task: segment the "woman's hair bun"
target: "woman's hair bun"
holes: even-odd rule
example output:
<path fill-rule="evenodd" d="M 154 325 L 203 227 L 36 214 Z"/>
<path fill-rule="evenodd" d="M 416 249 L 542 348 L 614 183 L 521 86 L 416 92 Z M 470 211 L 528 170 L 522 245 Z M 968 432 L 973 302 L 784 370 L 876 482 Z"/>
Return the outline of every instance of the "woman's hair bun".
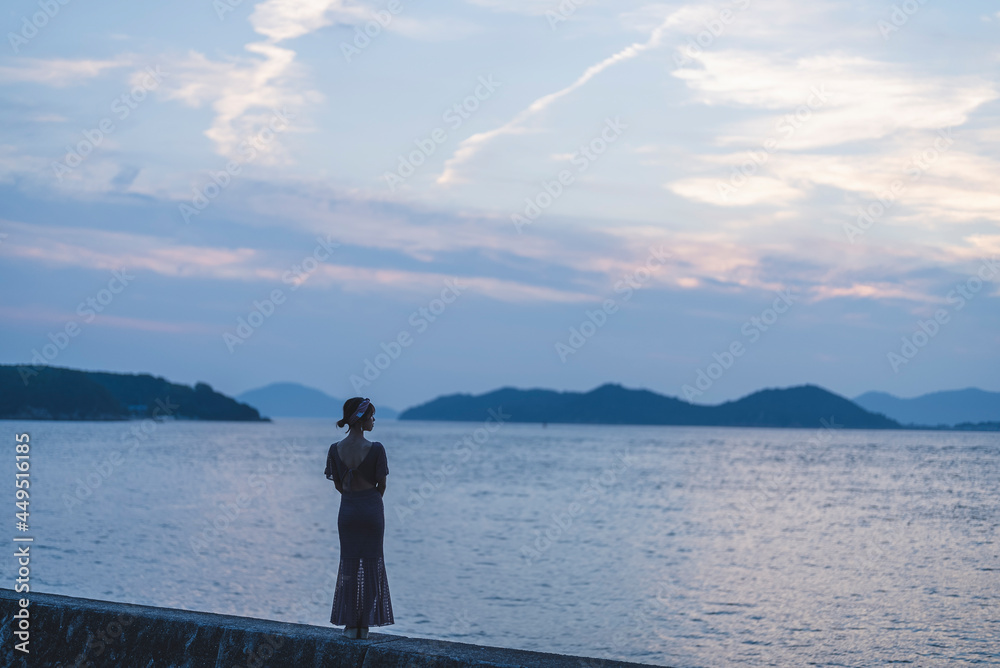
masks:
<path fill-rule="evenodd" d="M 349 424 L 348 420 L 351 418 L 365 399 L 361 397 L 354 397 L 345 401 L 343 405 L 343 418 L 337 422 L 337 426 L 341 428 Z M 374 404 L 369 404 L 362 417 L 362 420 L 372 415 L 375 409 Z"/>

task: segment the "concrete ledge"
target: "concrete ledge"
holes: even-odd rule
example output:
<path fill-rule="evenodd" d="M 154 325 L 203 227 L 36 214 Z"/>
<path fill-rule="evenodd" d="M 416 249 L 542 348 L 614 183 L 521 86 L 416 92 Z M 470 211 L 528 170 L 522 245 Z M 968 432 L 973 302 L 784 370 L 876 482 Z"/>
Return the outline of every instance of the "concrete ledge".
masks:
<path fill-rule="evenodd" d="M 285 623 L 268 620 L 103 601 L 42 593 L 18 594 L 10 589 L 0 589 L 0 666 L 79 666 L 221 668 L 245 667 L 346 668 L 459 668 L 464 666 L 577 668 L 649 665 L 425 639 L 371 632 L 367 640 L 344 639 L 339 628 Z M 30 643 L 28 656 L 15 649 L 20 598 L 29 598 Z"/>

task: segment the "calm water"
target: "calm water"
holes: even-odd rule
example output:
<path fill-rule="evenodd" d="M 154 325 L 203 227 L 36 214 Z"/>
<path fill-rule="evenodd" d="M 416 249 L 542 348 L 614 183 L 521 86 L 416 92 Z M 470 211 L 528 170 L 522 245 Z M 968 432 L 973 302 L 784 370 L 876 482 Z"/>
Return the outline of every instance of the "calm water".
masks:
<path fill-rule="evenodd" d="M 377 631 L 675 666 L 778 665 L 866 666 L 897 662 L 926 666 L 1000 663 L 1000 434 L 910 432 L 503 425 L 492 434 L 476 423 L 379 422 L 371 438 L 384 442 L 389 456 L 385 551 L 396 624 Z M 331 420 L 283 420 L 272 424 L 0 422 L 12 471 L 14 434 L 27 430 L 32 440 L 31 534 L 36 537 L 32 576 L 39 591 L 328 626 L 338 554 L 336 519 L 340 496 L 323 474 L 328 445 L 340 437 Z M 14 578 L 12 559 L 2 559 L 6 584 Z M 13 498 L 13 475 L 5 475 L 4 494 Z"/>

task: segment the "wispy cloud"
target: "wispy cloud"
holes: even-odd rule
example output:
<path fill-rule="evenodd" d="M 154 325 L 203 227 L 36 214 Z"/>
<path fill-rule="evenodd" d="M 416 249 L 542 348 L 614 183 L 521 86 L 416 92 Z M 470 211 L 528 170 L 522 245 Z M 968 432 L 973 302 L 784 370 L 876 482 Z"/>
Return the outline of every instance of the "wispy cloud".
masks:
<path fill-rule="evenodd" d="M 109 70 L 130 66 L 134 60 L 131 56 L 124 55 L 108 60 L 76 59 L 57 58 L 53 59 L 23 58 L 15 59 L 13 65 L 0 65 L 0 83 L 35 83 L 59 88 L 83 84 Z"/>
<path fill-rule="evenodd" d="M 195 107 L 210 104 L 215 113 L 212 125 L 204 132 L 220 155 L 234 158 L 241 143 L 254 132 L 260 131 L 274 109 L 287 108 L 299 117 L 292 131 L 306 131 L 303 122 L 304 111 L 310 106 L 323 100 L 325 96 L 307 83 L 304 69 L 296 63 L 297 53 L 285 43 L 333 25 L 361 25 L 384 18 L 387 10 L 371 3 L 342 0 L 267 0 L 256 5 L 249 19 L 254 31 L 266 39 L 244 45 L 250 56 L 219 61 L 210 59 L 198 52 L 192 52 L 176 66 L 177 73 L 161 90 L 165 96 Z M 386 29 L 417 38 L 450 39 L 468 34 L 471 26 L 456 20 L 418 20 L 403 15 L 394 16 Z M 262 151 L 266 156 L 264 162 L 283 164 L 290 162 L 290 157 L 282 153 L 281 142 L 272 142 Z"/>
<path fill-rule="evenodd" d="M 677 20 L 677 16 L 672 14 L 653 30 L 646 41 L 633 43 L 585 70 L 572 84 L 537 99 L 506 123 L 489 131 L 475 134 L 462 141 L 452 156 L 445 163 L 444 169 L 435 181 L 440 185 L 450 185 L 463 181 L 459 169 L 470 161 L 486 144 L 503 135 L 519 134 L 527 131 L 527 122 L 540 114 L 558 101 L 584 86 L 596 76 L 615 65 L 632 59 L 646 51 L 660 46 L 664 34 Z"/>
<path fill-rule="evenodd" d="M 158 333 L 181 334 L 217 334 L 219 328 L 198 323 L 184 322 L 175 320 L 165 321 L 119 316 L 103 312 L 90 326 L 102 327 Z M 0 316 L 7 320 L 18 321 L 31 324 L 60 325 L 79 319 L 79 314 L 74 311 L 67 311 L 36 306 L 20 307 L 0 306 Z"/>
<path fill-rule="evenodd" d="M 500 301 L 514 303 L 547 302 L 564 303 L 583 303 L 600 301 L 600 296 L 578 291 L 566 290 L 499 278 L 475 276 L 458 276 L 429 272 L 418 272 L 331 264 L 322 266 L 316 273 L 316 280 L 310 279 L 315 285 L 338 285 L 351 292 L 407 292 L 426 293 L 440 288 L 446 280 L 457 278 L 470 291 Z"/>
<path fill-rule="evenodd" d="M 209 104 L 216 113 L 212 123 L 204 133 L 213 143 L 219 155 L 237 157 L 242 142 L 262 130 L 275 113 L 283 110 L 298 117 L 307 104 L 322 99 L 320 92 L 300 86 L 294 61 L 296 53 L 267 41 L 247 44 L 246 49 L 259 57 L 241 58 L 223 62 L 209 60 L 204 55 L 193 52 L 174 66 L 175 74 L 161 88 L 163 96 L 196 108 Z M 270 141 L 257 149 L 264 157 L 258 162 L 272 164 L 285 162 L 280 141 Z"/>
<path fill-rule="evenodd" d="M 0 257 L 25 259 L 53 266 L 74 267 L 108 271 L 124 267 L 129 271 L 146 271 L 173 278 L 252 282 L 268 281 L 280 285 L 290 266 L 288 258 L 265 249 L 213 247 L 174 243 L 170 238 L 86 228 L 32 225 L 16 222 L 5 222 L 9 237 L 0 247 Z M 387 266 L 358 266 L 337 261 L 327 261 L 316 270 L 305 285 L 309 287 L 338 287 L 351 292 L 425 292 L 441 285 L 444 279 L 457 277 L 474 292 L 496 300 L 510 302 L 592 302 L 598 298 L 589 293 L 470 273 L 445 275 L 429 267 L 425 271 L 403 270 Z"/>
<path fill-rule="evenodd" d="M 241 142 L 260 129 L 274 111 L 285 107 L 298 116 L 307 104 L 320 101 L 323 97 L 318 91 L 302 85 L 301 72 L 295 63 L 296 52 L 279 44 L 305 35 L 338 22 L 350 23 L 370 19 L 373 11 L 368 5 L 340 0 L 268 0 L 255 6 L 249 20 L 255 31 L 266 39 L 245 45 L 251 57 L 214 61 L 195 51 L 176 66 L 177 73 L 161 90 L 163 95 L 194 107 L 210 104 L 216 114 L 212 124 L 205 132 L 221 156 L 235 157 Z M 280 142 L 270 142 L 264 152 L 271 162 L 287 161 L 275 157 L 281 150 Z"/>
<path fill-rule="evenodd" d="M 497 11 L 521 14 L 532 16 L 540 16 L 548 12 L 558 11 L 561 0 L 466 0 L 470 4 Z M 593 0 L 572 0 L 574 6 L 590 3 Z"/>
<path fill-rule="evenodd" d="M 5 225 L 12 233 L 11 242 L 0 246 L 0 255 L 31 260 L 47 264 L 103 270 L 113 270 L 124 266 L 131 270 L 151 271 L 163 275 L 177 277 L 211 277 L 223 279 L 253 279 L 256 271 L 253 262 L 258 256 L 258 252 L 249 248 L 217 248 L 178 244 L 160 237 L 79 227 L 46 226 L 9 222 Z"/>

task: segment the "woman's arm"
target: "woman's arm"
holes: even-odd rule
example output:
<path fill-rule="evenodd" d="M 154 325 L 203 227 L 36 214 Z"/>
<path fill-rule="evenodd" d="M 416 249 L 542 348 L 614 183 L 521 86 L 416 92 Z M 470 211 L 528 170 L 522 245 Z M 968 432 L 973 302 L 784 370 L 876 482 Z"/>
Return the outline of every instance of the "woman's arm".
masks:
<path fill-rule="evenodd" d="M 335 475 L 326 475 L 327 479 L 333 481 L 338 492 L 343 493 L 341 482 L 337 479 Z"/>
<path fill-rule="evenodd" d="M 386 477 L 388 473 L 387 458 L 384 446 L 379 441 L 378 445 L 381 451 L 378 454 L 378 460 L 376 465 L 375 482 L 375 486 L 383 497 L 386 489 Z"/>

